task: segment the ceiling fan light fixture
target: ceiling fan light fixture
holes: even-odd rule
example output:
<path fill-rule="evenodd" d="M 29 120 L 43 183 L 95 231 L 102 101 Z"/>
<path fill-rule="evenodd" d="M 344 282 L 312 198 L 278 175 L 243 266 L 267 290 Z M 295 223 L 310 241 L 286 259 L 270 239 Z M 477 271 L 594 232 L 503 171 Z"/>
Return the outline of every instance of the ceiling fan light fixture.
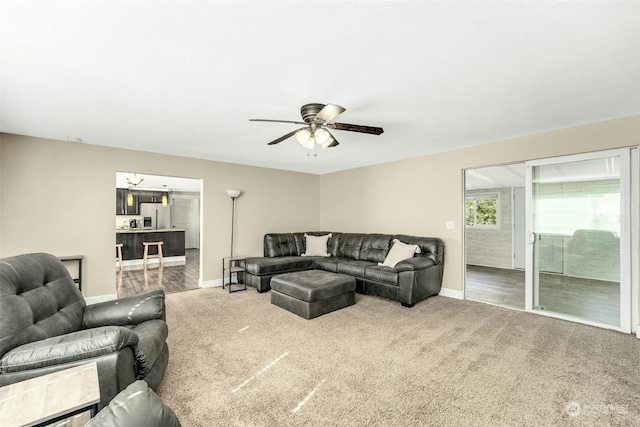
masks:
<path fill-rule="evenodd" d="M 324 147 L 325 146 L 332 141 L 331 135 L 327 130 L 322 128 L 319 128 L 314 131 L 315 140 L 318 144 Z"/>
<path fill-rule="evenodd" d="M 312 133 L 309 128 L 304 128 L 295 133 L 296 140 L 304 147 L 308 149 L 314 149 L 314 137 Z"/>

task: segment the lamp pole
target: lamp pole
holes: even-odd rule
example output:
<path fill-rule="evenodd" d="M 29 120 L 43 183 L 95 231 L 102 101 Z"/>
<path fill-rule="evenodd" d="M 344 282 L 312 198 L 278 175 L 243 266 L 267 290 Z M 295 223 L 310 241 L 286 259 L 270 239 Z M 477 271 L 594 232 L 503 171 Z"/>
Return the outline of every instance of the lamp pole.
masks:
<path fill-rule="evenodd" d="M 230 256 L 233 257 L 234 235 L 234 229 L 235 207 L 235 202 L 236 198 L 242 193 L 238 190 L 226 190 L 227 194 L 232 200 L 232 206 L 231 229 L 231 245 Z"/>
<path fill-rule="evenodd" d="M 235 201 L 236 197 L 231 197 L 232 199 L 232 208 L 231 229 L 231 241 L 230 256 L 233 257 L 234 236 L 234 225 L 235 205 Z"/>

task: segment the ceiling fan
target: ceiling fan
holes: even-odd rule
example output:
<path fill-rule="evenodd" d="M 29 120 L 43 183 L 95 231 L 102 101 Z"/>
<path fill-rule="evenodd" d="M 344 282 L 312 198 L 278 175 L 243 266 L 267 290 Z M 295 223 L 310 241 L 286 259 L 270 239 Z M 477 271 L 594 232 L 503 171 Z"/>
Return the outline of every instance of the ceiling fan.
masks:
<path fill-rule="evenodd" d="M 379 135 L 383 133 L 382 127 L 376 127 L 332 122 L 331 121 L 346 110 L 342 107 L 337 105 L 331 104 L 310 103 L 302 106 L 300 110 L 303 121 L 272 120 L 270 119 L 248 119 L 251 121 L 291 123 L 305 126 L 290 132 L 268 143 L 268 145 L 275 145 L 295 135 L 298 142 L 305 147 L 309 149 L 313 149 L 316 142 L 324 148 L 337 146 L 339 143 L 329 130 L 336 130 L 356 132 Z"/>

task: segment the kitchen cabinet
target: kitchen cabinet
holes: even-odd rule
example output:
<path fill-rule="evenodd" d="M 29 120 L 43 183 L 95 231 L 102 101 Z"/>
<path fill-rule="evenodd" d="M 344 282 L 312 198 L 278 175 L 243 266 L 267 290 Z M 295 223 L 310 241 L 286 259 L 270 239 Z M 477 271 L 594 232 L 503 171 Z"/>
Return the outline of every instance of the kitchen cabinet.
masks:
<path fill-rule="evenodd" d="M 128 207 L 127 201 L 128 189 L 124 189 L 116 188 L 116 215 L 139 215 L 139 196 L 138 192 L 134 191 L 131 192 L 133 196 L 133 205 Z"/>
<path fill-rule="evenodd" d="M 162 201 L 162 197 L 164 193 L 161 191 L 140 191 L 139 194 L 139 203 L 161 203 Z"/>

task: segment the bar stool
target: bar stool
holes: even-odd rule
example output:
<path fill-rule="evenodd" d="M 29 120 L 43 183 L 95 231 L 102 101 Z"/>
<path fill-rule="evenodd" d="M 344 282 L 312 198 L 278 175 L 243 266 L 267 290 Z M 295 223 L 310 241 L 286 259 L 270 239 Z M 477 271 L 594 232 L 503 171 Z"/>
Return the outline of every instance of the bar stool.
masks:
<path fill-rule="evenodd" d="M 122 249 L 123 245 L 122 243 L 118 243 L 116 244 L 117 254 L 117 260 L 119 263 L 120 270 L 123 270 L 123 266 Z"/>
<path fill-rule="evenodd" d="M 163 266 L 163 255 L 162 248 L 163 242 L 159 241 L 157 242 L 143 242 L 144 248 L 143 264 L 146 269 L 148 258 L 159 258 L 160 265 Z M 149 246 L 157 246 L 157 254 L 151 254 L 151 256 L 148 252 Z"/>

